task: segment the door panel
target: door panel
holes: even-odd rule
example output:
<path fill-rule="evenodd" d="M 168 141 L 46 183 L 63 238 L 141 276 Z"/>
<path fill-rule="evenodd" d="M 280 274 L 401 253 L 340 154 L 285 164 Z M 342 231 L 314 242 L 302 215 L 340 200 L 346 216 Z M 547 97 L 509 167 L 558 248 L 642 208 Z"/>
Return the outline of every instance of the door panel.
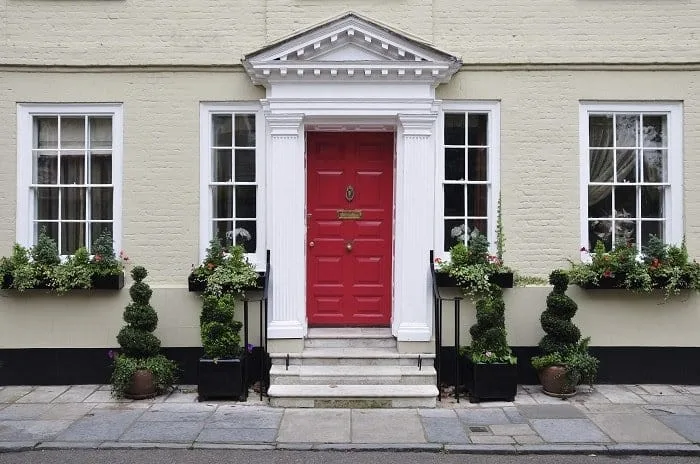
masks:
<path fill-rule="evenodd" d="M 310 325 L 389 325 L 391 316 L 393 184 L 393 164 L 394 138 L 392 133 L 335 133 L 311 132 L 307 135 L 307 312 Z M 339 220 L 339 211 L 343 211 L 362 216 Z"/>

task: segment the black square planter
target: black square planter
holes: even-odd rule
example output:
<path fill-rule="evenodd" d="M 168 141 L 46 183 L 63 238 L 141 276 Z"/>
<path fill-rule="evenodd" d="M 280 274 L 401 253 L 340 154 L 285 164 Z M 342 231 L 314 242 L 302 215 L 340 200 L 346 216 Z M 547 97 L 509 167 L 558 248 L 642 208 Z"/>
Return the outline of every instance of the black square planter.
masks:
<path fill-rule="evenodd" d="M 246 401 L 247 397 L 247 391 L 244 368 L 245 361 L 243 355 L 242 357 L 231 359 L 212 359 L 200 358 L 198 365 L 198 399 L 200 401 L 212 398 L 232 398 L 241 401 Z"/>
<path fill-rule="evenodd" d="M 579 286 L 584 289 L 609 289 L 622 288 L 624 285 L 624 277 L 601 277 L 598 281 L 598 285 L 596 285 L 589 283 L 580 284 Z"/>
<path fill-rule="evenodd" d="M 471 403 L 477 403 L 483 400 L 496 400 L 513 401 L 517 392 L 517 364 L 503 363 L 497 363 L 485 364 L 473 363 L 469 357 L 464 356 L 461 363 L 462 377 Z"/>
<path fill-rule="evenodd" d="M 191 273 L 188 277 L 188 292 L 201 292 L 205 291 L 206 287 L 206 279 L 200 278 Z M 264 272 L 259 272 L 257 282 L 255 287 L 249 288 L 245 290 L 259 290 L 263 288 L 265 279 L 265 275 Z"/>
<path fill-rule="evenodd" d="M 92 275 L 92 288 L 102 290 L 121 290 L 124 286 L 124 273 L 120 272 L 119 274 L 102 276 L 98 275 Z"/>
<path fill-rule="evenodd" d="M 514 284 L 514 274 L 511 272 L 502 272 L 491 275 L 489 281 L 493 284 L 503 288 L 512 288 Z M 446 272 L 439 272 L 435 271 L 435 277 L 438 287 L 457 287 L 459 286 L 456 280 Z"/>

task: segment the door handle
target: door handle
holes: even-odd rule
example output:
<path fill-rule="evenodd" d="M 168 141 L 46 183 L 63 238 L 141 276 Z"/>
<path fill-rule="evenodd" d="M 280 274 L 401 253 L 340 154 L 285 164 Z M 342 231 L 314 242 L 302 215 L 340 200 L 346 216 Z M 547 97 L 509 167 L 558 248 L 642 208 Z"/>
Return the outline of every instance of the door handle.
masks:
<path fill-rule="evenodd" d="M 347 243 L 346 241 L 346 250 L 350 252 L 353 248 L 353 244 L 352 241 L 348 241 Z"/>
<path fill-rule="evenodd" d="M 314 241 L 310 241 L 309 243 L 309 247 L 313 248 L 314 246 L 315 248 L 315 243 Z"/>

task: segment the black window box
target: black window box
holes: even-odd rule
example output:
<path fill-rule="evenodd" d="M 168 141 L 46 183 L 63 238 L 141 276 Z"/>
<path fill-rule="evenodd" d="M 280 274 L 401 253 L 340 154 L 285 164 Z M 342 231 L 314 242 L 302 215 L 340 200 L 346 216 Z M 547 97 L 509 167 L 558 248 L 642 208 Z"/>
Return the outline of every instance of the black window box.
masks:
<path fill-rule="evenodd" d="M 496 400 L 513 401 L 517 392 L 517 364 L 503 363 L 473 363 L 469 357 L 463 355 L 460 367 L 462 371 L 462 378 L 471 403 L 477 403 L 483 400 Z"/>
<path fill-rule="evenodd" d="M 502 272 L 498 273 L 492 274 L 489 279 L 491 283 L 502 288 L 513 288 L 514 282 L 514 274 L 511 272 Z M 459 286 L 456 280 L 446 272 L 435 272 L 435 276 L 438 287 L 459 287 Z"/>
<path fill-rule="evenodd" d="M 200 358 L 198 365 L 198 400 L 201 401 L 213 398 L 224 398 L 235 399 L 241 401 L 246 401 L 247 397 L 247 388 L 245 384 L 245 374 L 244 370 L 245 360 L 244 356 L 232 359 L 215 359 Z"/>
<path fill-rule="evenodd" d="M 578 284 L 581 288 L 589 290 L 592 289 L 623 289 L 628 290 L 625 286 L 625 276 L 614 276 L 612 277 L 600 277 L 598 281 L 598 285 L 589 282 Z M 662 289 L 669 283 L 667 278 L 652 277 L 652 288 Z M 681 276 L 679 280 L 679 288 L 691 288 L 690 279 L 683 276 Z"/>
<path fill-rule="evenodd" d="M 199 278 L 193 274 L 188 275 L 188 288 L 189 292 L 203 292 L 206 288 L 206 280 Z M 261 289 L 263 288 L 265 279 L 264 272 L 259 272 L 257 281 L 256 286 L 248 289 L 248 290 Z"/>
<path fill-rule="evenodd" d="M 124 273 L 120 272 L 119 274 L 103 276 L 93 275 L 92 277 L 91 288 L 99 290 L 121 290 L 124 286 Z M 13 279 L 12 275 L 7 274 L 3 276 L 0 288 L 5 289 L 12 289 Z M 46 282 L 39 282 L 34 286 L 29 289 L 52 289 Z"/>

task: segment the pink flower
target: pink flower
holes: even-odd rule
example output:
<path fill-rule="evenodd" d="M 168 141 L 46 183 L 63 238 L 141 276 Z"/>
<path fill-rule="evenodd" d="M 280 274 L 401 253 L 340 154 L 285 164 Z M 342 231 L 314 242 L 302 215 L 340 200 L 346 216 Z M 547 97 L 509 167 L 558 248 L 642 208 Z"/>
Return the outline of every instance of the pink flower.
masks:
<path fill-rule="evenodd" d="M 127 261 L 129 260 L 129 258 L 125 252 L 124 250 L 121 250 L 119 254 L 119 256 L 122 260 Z"/>
<path fill-rule="evenodd" d="M 94 257 L 95 262 L 100 262 L 102 258 L 101 259 L 101 255 L 97 254 Z"/>
<path fill-rule="evenodd" d="M 442 263 L 442 259 L 438 257 L 439 258 L 435 258 L 434 261 L 435 263 L 440 264 Z"/>
<path fill-rule="evenodd" d="M 488 255 L 488 261 L 494 264 L 500 265 L 501 264 L 501 260 L 496 256 L 492 255 Z"/>
<path fill-rule="evenodd" d="M 613 275 L 612 271 L 610 269 L 606 269 L 603 274 L 603 277 L 612 277 Z"/>

